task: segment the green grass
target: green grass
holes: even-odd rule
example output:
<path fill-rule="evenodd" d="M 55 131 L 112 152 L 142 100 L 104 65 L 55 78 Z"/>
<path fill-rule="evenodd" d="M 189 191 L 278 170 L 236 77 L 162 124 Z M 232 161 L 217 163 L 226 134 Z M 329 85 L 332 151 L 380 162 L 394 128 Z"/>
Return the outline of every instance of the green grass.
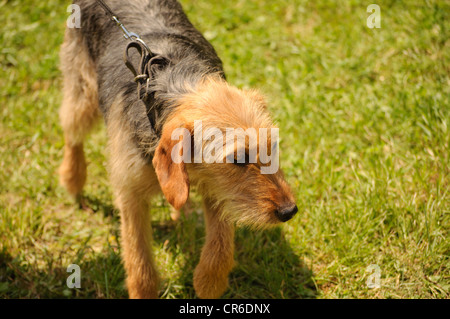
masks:
<path fill-rule="evenodd" d="M 377 1 L 381 8 L 381 29 L 369 29 L 366 25 L 368 1 L 282 0 L 192 1 L 182 0 L 184 7 L 193 22 L 215 46 L 224 63 L 229 82 L 242 88 L 257 87 L 267 96 L 273 115 L 280 127 L 282 166 L 295 192 L 300 213 L 290 222 L 270 231 L 239 230 L 236 237 L 236 266 L 230 277 L 230 288 L 223 297 L 230 298 L 448 298 L 450 293 L 450 192 L 449 146 L 450 138 L 450 4 L 444 1 Z M 62 156 L 63 139 L 57 113 L 61 99 L 61 77 L 58 67 L 58 52 L 63 36 L 69 1 L 0 0 L 0 250 L 0 298 L 125 298 L 124 272 L 120 257 L 119 222 L 107 177 L 104 127 L 97 129 L 86 143 L 89 176 L 85 190 L 94 213 L 79 210 L 59 185 L 56 171 Z M 165 299 L 195 297 L 192 276 L 204 238 L 203 219 L 198 199 L 194 196 L 194 213 L 177 224 L 170 221 L 168 204 L 161 198 L 155 200 L 152 216 L 155 254 L 162 278 L 161 295 Z M 73 262 L 81 267 L 81 289 L 66 288 L 67 266 Z M 376 263 L 381 269 L 381 288 L 369 289 L 365 283 L 370 274 L 366 269 Z"/>

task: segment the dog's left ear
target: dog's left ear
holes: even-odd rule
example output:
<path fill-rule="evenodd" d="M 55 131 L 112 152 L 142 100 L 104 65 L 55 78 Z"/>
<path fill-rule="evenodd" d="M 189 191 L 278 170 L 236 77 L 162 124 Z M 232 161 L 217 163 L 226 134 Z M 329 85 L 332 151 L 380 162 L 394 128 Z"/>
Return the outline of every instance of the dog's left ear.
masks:
<path fill-rule="evenodd" d="M 180 142 L 176 140 L 172 140 L 172 133 L 177 127 L 177 125 L 165 125 L 161 138 L 155 152 L 152 162 L 154 168 L 162 191 L 168 201 L 175 209 L 179 210 L 187 201 L 189 194 L 189 180 L 185 164 L 183 160 L 179 161 L 174 161 L 172 155 L 174 146 Z"/>

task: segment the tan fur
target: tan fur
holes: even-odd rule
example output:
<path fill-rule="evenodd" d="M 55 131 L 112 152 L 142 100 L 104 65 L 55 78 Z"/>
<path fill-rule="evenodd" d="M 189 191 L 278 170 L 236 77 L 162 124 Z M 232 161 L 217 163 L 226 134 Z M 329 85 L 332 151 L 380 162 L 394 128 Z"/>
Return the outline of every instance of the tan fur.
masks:
<path fill-rule="evenodd" d="M 295 202 L 289 186 L 285 180 L 281 170 L 271 175 L 260 175 L 260 163 L 258 162 L 246 168 L 248 175 L 242 174 L 242 168 L 236 167 L 232 164 L 197 164 L 193 163 L 185 165 L 190 184 L 197 186 L 199 191 L 204 197 L 214 199 L 212 205 L 222 205 L 221 218 L 229 221 L 252 226 L 256 228 L 263 228 L 280 223 L 272 212 L 277 205 L 281 206 L 285 203 L 291 203 Z M 179 101 L 180 105 L 168 120 L 166 126 L 172 128 L 167 131 L 166 139 L 170 139 L 169 133 L 176 127 L 184 127 L 192 132 L 195 120 L 201 119 L 203 124 L 203 131 L 211 127 L 217 127 L 225 132 L 225 128 L 270 128 L 274 126 L 267 112 L 264 98 L 255 91 L 244 91 L 228 85 L 225 81 L 215 78 L 207 78 L 198 90 L 186 96 Z M 165 152 L 170 156 L 170 150 Z M 158 147 L 165 147 L 166 143 Z"/>
<path fill-rule="evenodd" d="M 162 137 L 157 148 L 152 162 L 156 172 L 162 190 L 166 198 L 173 207 L 178 210 L 186 203 L 189 193 L 189 181 L 186 170 L 185 163 L 174 163 L 172 160 L 172 148 L 178 142 L 171 140 L 172 131 L 177 128 L 183 126 L 184 119 L 180 118 L 176 118 L 166 124 L 163 130 Z"/>
<path fill-rule="evenodd" d="M 72 146 L 67 142 L 64 149 L 64 156 L 63 161 L 59 169 L 60 179 L 61 184 L 65 186 L 68 192 L 74 196 L 76 196 L 80 194 L 86 180 L 86 163 L 83 148 L 83 144 L 76 145 Z"/>
<path fill-rule="evenodd" d="M 70 193 L 75 196 L 80 195 L 86 179 L 86 164 L 83 151 L 83 141 L 85 137 L 95 124 L 99 118 L 97 76 L 94 64 L 90 58 L 83 40 L 79 35 L 75 29 L 67 28 L 66 30 L 64 42 L 61 49 L 61 70 L 64 76 L 63 91 L 63 100 L 60 112 L 60 119 L 65 137 L 65 143 L 64 158 L 59 170 L 61 184 L 65 186 Z"/>
<path fill-rule="evenodd" d="M 206 79 L 192 92 L 178 100 L 178 104 L 163 126 L 162 135 L 154 155 L 152 165 L 145 160 L 132 138 L 131 126 L 121 117 L 124 106 L 123 98 L 119 94 L 111 106 L 107 121 L 109 141 L 109 172 L 116 205 L 120 209 L 122 250 L 127 279 L 127 285 L 130 298 L 158 298 L 159 282 L 152 252 L 152 235 L 149 202 L 154 195 L 162 192 L 173 207 L 178 210 L 188 201 L 190 185 L 195 186 L 203 198 L 206 227 L 206 236 L 199 263 L 194 272 L 194 289 L 200 298 L 218 298 L 224 293 L 228 285 L 228 276 L 234 265 L 234 224 L 243 224 L 261 228 L 280 223 L 273 212 L 284 205 L 294 203 L 293 195 L 281 172 L 270 175 L 261 175 L 259 162 L 242 167 L 232 164 L 182 163 L 177 164 L 172 161 L 171 154 L 175 142 L 170 139 L 173 129 L 184 127 L 193 135 L 194 120 L 203 120 L 203 130 L 214 126 L 224 131 L 228 128 L 272 128 L 273 124 L 267 112 L 263 97 L 254 91 L 244 91 L 230 86 L 224 81 L 215 77 Z M 66 142 L 63 162 L 60 168 L 61 181 L 71 194 L 80 195 L 86 179 L 86 164 L 83 152 L 83 141 L 99 116 L 96 75 L 85 46 L 72 30 L 68 29 L 61 56 L 64 75 L 64 99 L 60 114 Z M 259 135 L 258 143 L 262 141 Z"/>
<path fill-rule="evenodd" d="M 121 237 L 123 249 L 122 253 L 127 274 L 127 285 L 130 298 L 158 298 L 158 273 L 155 268 L 151 249 L 152 235 L 149 208 L 149 199 L 160 190 L 156 176 L 152 167 L 147 164 L 131 140 L 129 128 L 123 122 L 120 116 L 123 105 L 120 98 L 112 106 L 108 122 L 109 150 L 110 154 L 109 173 L 115 197 L 115 204 L 119 208 L 121 216 Z"/>
<path fill-rule="evenodd" d="M 204 200 L 204 207 L 206 226 L 206 235 L 205 244 L 202 250 L 200 260 L 194 272 L 194 287 L 197 294 L 200 298 L 218 298 L 224 293 L 228 286 L 228 273 L 232 270 L 234 263 L 234 225 L 226 221 L 220 220 L 220 208 L 215 208 L 213 204 L 207 200 Z"/>

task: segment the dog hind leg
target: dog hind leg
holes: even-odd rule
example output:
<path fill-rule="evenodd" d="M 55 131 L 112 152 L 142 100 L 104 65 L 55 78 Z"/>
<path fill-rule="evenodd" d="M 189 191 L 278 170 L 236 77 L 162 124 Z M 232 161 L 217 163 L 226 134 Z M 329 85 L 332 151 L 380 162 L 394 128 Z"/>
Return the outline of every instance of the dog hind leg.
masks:
<path fill-rule="evenodd" d="M 79 30 L 67 27 L 63 44 L 60 51 L 61 67 L 63 75 L 63 101 L 60 110 L 60 120 L 64 133 L 65 143 L 63 160 L 59 170 L 60 182 L 67 190 L 71 194 L 79 199 L 86 180 L 86 163 L 83 148 L 83 142 L 86 136 L 100 117 L 100 113 L 98 105 L 98 90 L 97 77 L 95 65 L 90 56 L 87 47 Z"/>

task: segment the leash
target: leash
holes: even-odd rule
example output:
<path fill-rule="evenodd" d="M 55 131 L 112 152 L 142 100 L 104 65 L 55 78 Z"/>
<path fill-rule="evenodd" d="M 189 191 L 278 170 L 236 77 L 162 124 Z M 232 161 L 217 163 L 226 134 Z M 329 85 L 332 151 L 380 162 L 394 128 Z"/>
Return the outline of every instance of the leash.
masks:
<path fill-rule="evenodd" d="M 117 25 L 122 30 L 124 38 L 130 41 L 126 47 L 123 57 L 124 62 L 127 67 L 134 75 L 134 80 L 137 84 L 138 98 L 146 104 L 148 113 L 150 93 L 149 89 L 150 81 L 155 75 L 157 71 L 161 70 L 171 62 L 168 59 L 160 55 L 154 54 L 150 49 L 146 43 L 142 40 L 138 34 L 128 31 L 118 17 L 103 0 L 97 0 L 97 2 Z M 134 49 L 138 51 L 140 58 L 138 69 L 135 68 L 131 61 L 129 51 L 130 49 Z M 154 128 L 154 124 L 151 120 L 152 127 Z"/>

